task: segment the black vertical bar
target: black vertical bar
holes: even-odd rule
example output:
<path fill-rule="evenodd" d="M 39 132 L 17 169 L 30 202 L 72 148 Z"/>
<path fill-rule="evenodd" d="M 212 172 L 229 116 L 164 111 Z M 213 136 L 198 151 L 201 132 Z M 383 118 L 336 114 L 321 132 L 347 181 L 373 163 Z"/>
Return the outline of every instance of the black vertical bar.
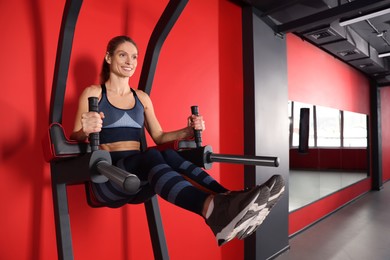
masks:
<path fill-rule="evenodd" d="M 309 149 L 309 140 L 310 120 L 310 109 L 308 108 L 301 108 L 300 111 L 299 131 L 299 141 L 298 152 L 301 153 L 308 153 Z"/>
<path fill-rule="evenodd" d="M 147 216 L 148 223 L 152 244 L 154 255 L 154 259 L 159 260 L 165 260 L 169 259 L 169 256 L 166 243 L 165 236 L 163 230 L 163 226 L 157 198 L 158 197 L 154 196 L 152 198 L 144 203 Z"/>
<path fill-rule="evenodd" d="M 370 81 L 370 92 L 371 124 L 371 152 L 372 156 L 371 160 L 372 164 L 372 190 L 378 190 L 382 189 L 383 185 L 382 174 L 382 144 L 381 139 L 382 141 L 381 124 L 381 104 L 380 89 L 374 81 Z"/>
<path fill-rule="evenodd" d="M 49 120 L 49 124 L 56 122 L 61 123 L 62 121 L 62 113 L 67 79 L 70 59 L 74 35 L 75 27 L 81 7 L 83 0 L 67 0 L 65 4 L 62 20 L 60 32 L 57 49 L 55 67 L 52 88 L 50 109 Z"/>
<path fill-rule="evenodd" d="M 162 46 L 166 38 L 188 2 L 188 0 L 170 0 L 168 4 L 156 25 L 153 31 L 149 42 L 147 48 L 143 65 L 140 77 L 139 88 L 149 94 L 150 94 L 155 73 L 158 59 Z"/>
<path fill-rule="evenodd" d="M 68 202 L 67 197 L 66 184 L 58 182 L 55 177 L 55 173 L 52 173 L 52 187 L 55 221 L 56 232 L 57 250 L 58 260 L 73 260 L 73 256 L 72 241 L 71 233 L 70 220 L 68 208 Z"/>
<path fill-rule="evenodd" d="M 243 61 L 244 103 L 244 137 L 248 137 L 251 138 L 255 136 L 255 98 L 254 100 L 255 93 L 254 89 L 255 81 L 254 68 L 253 23 L 253 8 L 245 5 L 242 10 L 243 42 Z M 252 187 L 256 182 L 256 168 L 253 166 L 244 166 L 245 177 L 244 182 L 245 187 Z M 249 154 L 251 155 L 256 154 L 256 147 L 255 142 L 245 142 L 244 149 L 244 154 Z M 249 244 L 248 240 L 245 245 Z M 254 244 L 248 247 L 255 246 Z"/>

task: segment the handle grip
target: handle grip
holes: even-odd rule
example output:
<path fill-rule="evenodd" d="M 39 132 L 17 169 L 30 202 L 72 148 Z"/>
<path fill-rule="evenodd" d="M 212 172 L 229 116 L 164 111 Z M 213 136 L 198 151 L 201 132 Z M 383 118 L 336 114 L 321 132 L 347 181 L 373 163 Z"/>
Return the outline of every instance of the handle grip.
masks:
<path fill-rule="evenodd" d="M 99 150 L 99 133 L 92 133 L 89 135 L 89 139 L 92 152 L 95 151 Z M 92 112 L 99 112 L 98 105 L 98 98 L 96 97 L 89 97 L 88 99 L 89 111 Z"/>
<path fill-rule="evenodd" d="M 195 142 L 197 147 L 201 147 L 202 145 L 202 140 L 201 131 L 199 130 L 195 130 L 194 128 L 194 134 Z M 199 114 L 198 106 L 191 106 L 191 113 L 194 115 L 198 116 Z"/>

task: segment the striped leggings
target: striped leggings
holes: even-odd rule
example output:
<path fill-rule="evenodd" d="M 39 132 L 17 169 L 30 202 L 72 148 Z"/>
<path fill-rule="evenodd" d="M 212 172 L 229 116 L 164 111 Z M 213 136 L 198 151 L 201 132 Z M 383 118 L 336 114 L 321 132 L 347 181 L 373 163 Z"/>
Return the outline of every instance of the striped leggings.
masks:
<path fill-rule="evenodd" d="M 205 171 L 190 162 L 183 159 L 175 150 L 169 149 L 161 152 L 155 149 L 151 149 L 143 152 L 136 151 L 112 152 L 111 154 L 114 165 L 121 159 L 124 167 L 127 171 L 138 176 L 142 183 L 146 183 L 151 186 L 156 194 L 171 203 L 200 215 L 202 214 L 203 205 L 207 197 L 212 193 L 223 193 L 228 191 Z M 93 183 L 92 188 L 96 198 L 100 201 L 108 204 L 120 201 L 124 204 L 131 200 L 132 196 L 109 180 L 108 182 L 100 184 Z"/>

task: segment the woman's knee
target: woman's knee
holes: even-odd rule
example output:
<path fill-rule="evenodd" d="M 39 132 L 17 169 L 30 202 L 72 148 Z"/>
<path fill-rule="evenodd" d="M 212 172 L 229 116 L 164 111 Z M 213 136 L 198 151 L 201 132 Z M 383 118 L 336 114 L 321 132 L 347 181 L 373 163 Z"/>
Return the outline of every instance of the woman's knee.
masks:
<path fill-rule="evenodd" d="M 162 154 L 165 160 L 169 165 L 175 169 L 176 169 L 185 161 L 176 150 L 171 149 L 167 149 L 162 152 Z"/>
<path fill-rule="evenodd" d="M 162 154 L 159 150 L 152 148 L 153 149 L 149 149 L 143 152 L 143 157 L 147 159 L 154 159 L 160 161 L 164 161 L 164 158 Z"/>
<path fill-rule="evenodd" d="M 174 157 L 178 155 L 176 151 L 170 148 L 162 151 L 161 150 L 161 154 L 162 154 L 164 158 Z"/>

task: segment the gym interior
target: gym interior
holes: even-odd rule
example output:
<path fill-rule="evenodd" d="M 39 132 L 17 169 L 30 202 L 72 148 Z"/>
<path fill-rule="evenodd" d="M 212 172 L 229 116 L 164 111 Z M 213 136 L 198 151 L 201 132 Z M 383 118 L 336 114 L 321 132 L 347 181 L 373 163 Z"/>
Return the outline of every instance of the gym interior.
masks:
<path fill-rule="evenodd" d="M 0 258 L 5 259 L 212 259 L 305 259 L 304 253 L 294 258 L 295 247 L 307 250 L 302 244 L 310 244 L 309 232 L 327 221 L 329 230 L 337 231 L 337 226 L 331 223 L 332 216 L 368 198 L 377 201 L 390 177 L 390 113 L 390 70 L 386 57 L 377 59 L 386 49 L 376 49 L 353 24 L 339 25 L 360 14 L 379 12 L 378 17 L 368 17 L 355 23 L 371 21 L 373 27 L 379 17 L 386 17 L 390 5 L 389 1 L 301 1 L 191 0 L 114 0 L 108 1 L 76 0 L 0 1 L 3 60 L 1 64 L 4 82 L 0 99 L 0 113 L 3 120 L 0 136 L 0 189 L 4 207 L 1 215 Z M 208 172 L 229 189 L 240 189 L 262 183 L 273 174 L 281 174 L 286 182 L 286 192 L 256 233 L 244 240 L 235 240 L 221 247 L 215 242 L 215 237 L 199 216 L 174 206 L 159 198 L 154 198 L 152 210 L 146 203 L 131 204 L 118 208 L 94 208 L 88 204 L 85 185 L 56 176 L 58 160 L 47 160 L 45 150 L 54 148 L 46 142 L 53 123 L 60 123 L 65 135 L 71 133 L 79 95 L 84 88 L 99 81 L 99 72 L 107 41 L 117 35 L 127 35 L 136 41 L 139 51 L 138 69 L 129 84 L 133 87 L 145 86 L 154 101 L 155 111 L 164 129 L 172 130 L 184 127 L 192 105 L 197 105 L 207 124 L 202 136 L 203 144 L 210 145 L 216 154 L 224 154 L 277 157 L 278 165 L 242 165 L 235 163 L 214 162 Z M 321 111 L 331 111 L 340 125 L 338 131 L 346 135 L 350 118 L 359 118 L 359 136 L 351 135 L 349 139 L 363 138 L 363 143 L 347 145 L 347 139 L 336 137 L 342 145 L 321 145 L 319 137 L 336 141 L 334 137 L 322 136 Z M 386 29 L 376 31 L 375 39 L 386 43 Z M 383 241 L 379 225 L 378 232 L 371 234 L 370 242 Z M 342 51 L 342 47 L 355 44 L 354 52 Z M 321 259 L 342 259 L 328 252 Z M 291 18 L 297 8 L 306 16 Z M 342 214 L 343 225 L 354 222 Z M 306 123 L 302 112 L 305 108 L 310 110 Z M 326 241 L 313 246 L 320 251 Z M 328 32 L 333 38 L 328 41 L 322 39 Z M 153 145 L 150 137 L 146 136 L 147 145 Z M 157 218 L 157 223 L 150 220 L 150 214 Z M 299 243 L 293 243 L 300 237 L 306 238 Z M 384 18 L 376 26 L 387 24 Z M 375 29 L 371 28 L 365 34 L 372 34 Z M 371 65 L 364 65 L 367 60 L 373 61 Z M 88 178 L 88 164 L 84 173 Z"/>

